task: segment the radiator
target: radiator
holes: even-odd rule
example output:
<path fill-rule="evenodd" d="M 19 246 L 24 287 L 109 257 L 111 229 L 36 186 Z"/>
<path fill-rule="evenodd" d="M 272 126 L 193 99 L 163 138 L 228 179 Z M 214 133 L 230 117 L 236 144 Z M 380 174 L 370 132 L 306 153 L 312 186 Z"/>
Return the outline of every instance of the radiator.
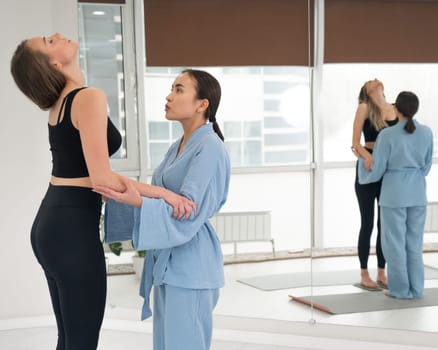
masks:
<path fill-rule="evenodd" d="M 237 243 L 264 241 L 271 243 L 273 256 L 275 257 L 275 245 L 274 240 L 271 235 L 271 211 L 250 211 L 248 212 L 225 212 L 219 213 L 209 220 L 212 225 L 215 229 L 221 243 L 234 243 L 234 255 L 237 255 Z M 134 251 L 130 241 L 126 241 L 122 243 L 123 247 L 123 251 Z M 104 245 L 105 253 L 110 251 L 106 242 Z"/>
<path fill-rule="evenodd" d="M 275 256 L 275 248 L 274 241 L 271 235 L 271 215 L 270 211 L 252 211 L 248 212 L 225 212 L 219 213 L 210 219 L 210 221 L 214 228 L 219 238 L 222 243 L 234 243 L 234 253 L 237 254 L 237 243 L 247 242 L 266 241 L 271 242 L 273 255 Z"/>

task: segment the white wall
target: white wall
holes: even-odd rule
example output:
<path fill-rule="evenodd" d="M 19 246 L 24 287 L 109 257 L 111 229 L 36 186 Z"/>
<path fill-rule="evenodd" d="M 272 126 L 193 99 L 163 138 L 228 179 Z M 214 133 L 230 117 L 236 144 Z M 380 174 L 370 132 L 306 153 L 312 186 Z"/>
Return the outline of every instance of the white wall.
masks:
<path fill-rule="evenodd" d="M 32 252 L 30 242 L 30 230 L 36 211 L 48 185 L 51 167 L 47 133 L 47 116 L 21 94 L 15 86 L 9 70 L 11 57 L 18 43 L 28 37 L 47 35 L 57 31 L 68 37 L 77 40 L 77 0 L 2 0 L 0 15 L 0 34 L 2 46 L 0 53 L 0 105 L 2 110 L 0 128 L 0 158 L 2 163 L 0 175 L 1 186 L 0 203 L 0 235 L 1 239 L 0 260 L 0 319 L 47 314 L 51 313 L 51 306 L 44 276 Z"/>

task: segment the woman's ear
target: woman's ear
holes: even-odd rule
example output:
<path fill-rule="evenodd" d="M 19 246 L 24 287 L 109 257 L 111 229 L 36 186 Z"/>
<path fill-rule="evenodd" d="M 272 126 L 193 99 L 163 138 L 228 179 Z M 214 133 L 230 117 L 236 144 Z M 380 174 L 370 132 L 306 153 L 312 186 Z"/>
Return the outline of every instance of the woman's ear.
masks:
<path fill-rule="evenodd" d="M 200 105 L 197 109 L 197 112 L 201 113 L 205 111 L 208 107 L 209 106 L 209 102 L 208 99 L 203 99 Z"/>
<path fill-rule="evenodd" d="M 58 61 L 54 60 L 56 61 L 52 61 L 51 63 L 56 69 L 61 70 L 62 66 L 62 64 Z"/>

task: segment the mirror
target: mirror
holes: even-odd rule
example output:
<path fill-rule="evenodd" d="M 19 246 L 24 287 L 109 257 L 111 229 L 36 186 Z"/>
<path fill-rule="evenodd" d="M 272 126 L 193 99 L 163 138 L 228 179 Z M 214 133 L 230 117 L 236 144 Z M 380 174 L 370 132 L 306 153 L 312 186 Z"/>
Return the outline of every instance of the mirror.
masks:
<path fill-rule="evenodd" d="M 353 280 L 349 280 L 349 285 L 338 286 L 325 290 L 324 293 L 338 295 L 340 303 L 345 304 L 346 294 L 358 292 L 352 284 L 360 281 L 360 267 L 356 248 L 360 224 L 360 214 L 354 190 L 355 168 L 350 159 L 354 159 L 349 148 L 352 136 L 352 126 L 359 90 L 366 81 L 376 77 L 384 83 L 387 102 L 394 102 L 398 93 L 403 90 L 414 91 L 420 98 L 421 106 L 416 119 L 437 131 L 438 124 L 434 117 L 434 101 L 435 81 L 438 76 L 438 64 L 324 64 L 320 106 L 318 119 L 322 121 L 324 160 L 326 166 L 320 167 L 324 181 L 323 204 L 323 248 L 341 256 L 334 259 L 313 259 L 314 282 L 319 268 L 341 271 L 347 276 L 353 268 L 356 272 Z M 412 322 L 412 318 L 420 317 L 426 319 L 431 319 L 434 308 L 426 307 L 417 309 L 391 309 L 383 311 L 369 311 L 365 308 L 365 312 L 342 313 L 335 315 L 319 312 L 315 312 L 316 321 L 383 328 L 391 328 L 412 330 L 435 331 L 434 327 L 423 322 Z M 424 237 L 424 250 L 424 262 L 431 268 L 426 270 L 426 287 L 434 287 L 437 256 L 433 251 L 437 241 L 435 233 L 426 233 Z M 436 190 L 437 182 L 435 177 L 436 169 L 435 164 L 427 178 L 428 188 L 428 201 L 437 201 Z M 374 253 L 376 241 L 376 229 L 374 229 L 371 241 L 373 254 L 369 256 L 368 264 L 372 278 L 376 279 L 377 259 Z M 315 283 L 314 293 L 320 293 Z M 364 292 L 377 294 L 381 292 Z M 373 307 L 370 300 L 368 306 Z"/>
<path fill-rule="evenodd" d="M 317 2 L 317 26 L 324 38 L 324 48 L 317 45 L 317 49 L 323 49 L 324 53 L 316 54 L 314 94 L 315 112 L 313 116 L 319 137 L 315 139 L 315 146 L 318 153 L 316 172 L 321 185 L 319 201 L 316 205 L 321 216 L 316 216 L 317 229 L 314 238 L 312 265 L 312 301 L 320 304 L 335 314 L 313 309 L 313 318 L 320 323 L 431 332 L 436 332 L 437 328 L 431 321 L 436 307 L 427 303 L 424 307 L 406 308 L 409 302 L 385 300 L 381 292 L 369 292 L 356 288 L 353 284 L 360 281 L 360 266 L 357 254 L 357 243 L 360 225 L 360 213 L 354 189 L 356 159 L 350 150 L 354 117 L 358 102 L 359 90 L 366 81 L 376 78 L 384 82 L 386 101 L 393 103 L 399 91 L 414 91 L 420 97 L 420 108 L 415 117 L 418 121 L 427 125 L 434 131 L 438 131 L 438 123 L 434 116 L 436 83 L 438 68 L 435 50 L 427 40 L 433 31 L 422 31 L 431 11 L 437 11 L 436 2 L 420 3 L 412 1 L 354 2 L 328 0 Z M 430 289 L 436 287 L 437 268 L 436 231 L 424 234 L 424 262 L 426 266 L 425 286 Z M 434 175 L 437 171 L 435 163 L 427 179 L 428 202 L 436 202 L 437 179 Z M 371 240 L 372 250 L 368 263 L 372 278 L 376 279 L 377 261 L 375 253 L 376 233 L 376 222 Z M 414 18 L 407 29 L 398 23 L 407 23 L 401 18 Z M 363 30 L 371 18 L 378 18 L 383 24 L 376 20 L 371 27 Z M 429 224 L 434 220 L 430 211 Z M 324 16 L 318 15 L 318 11 L 324 11 Z M 354 14 L 361 13 L 360 19 Z M 383 28 L 391 28 L 390 32 Z M 366 61 L 373 63 L 360 63 Z"/>

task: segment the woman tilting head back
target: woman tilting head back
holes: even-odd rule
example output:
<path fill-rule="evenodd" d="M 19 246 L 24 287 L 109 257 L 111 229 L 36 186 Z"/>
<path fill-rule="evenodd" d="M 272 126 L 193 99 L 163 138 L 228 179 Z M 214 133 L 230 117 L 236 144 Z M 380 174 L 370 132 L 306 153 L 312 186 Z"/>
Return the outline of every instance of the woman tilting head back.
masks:
<path fill-rule="evenodd" d="M 91 160 L 90 155 L 96 153 L 95 149 L 105 149 L 107 139 L 96 135 L 106 135 L 106 110 L 100 111 L 92 105 L 99 103 L 97 89 L 84 88 L 84 75 L 80 70 L 77 58 L 78 44 L 56 33 L 46 37 L 36 37 L 22 41 L 17 47 L 11 59 L 11 73 L 19 89 L 41 109 L 48 110 L 49 143 L 52 154 L 52 169 L 50 183 L 31 228 L 31 242 L 34 253 L 46 276 L 58 329 L 57 349 L 96 349 L 105 306 L 106 290 L 105 258 L 99 238 L 99 222 L 102 202 L 101 197 L 91 190 L 92 179 L 99 177 L 100 169 L 110 168 L 108 156 L 95 157 Z M 110 134 L 114 150 L 118 148 L 118 130 L 113 130 Z M 100 129 L 91 125 L 92 115 L 95 120 L 101 120 Z M 93 144 L 89 141 L 93 138 L 98 140 Z M 81 325 L 84 319 L 88 321 L 86 325 Z M 103 102 L 104 95 L 100 94 Z"/>
<path fill-rule="evenodd" d="M 382 83 L 376 79 L 374 80 L 368 81 L 364 84 L 360 90 L 358 98 L 358 103 L 365 103 L 368 108 L 368 117 L 374 128 L 378 131 L 388 126 L 385 120 L 382 116 L 382 112 L 374 99 L 369 95 L 374 94 L 380 94 L 384 96 L 383 92 L 384 88 Z"/>
<path fill-rule="evenodd" d="M 383 83 L 377 79 L 367 81 L 361 88 L 358 97 L 358 105 L 353 125 L 352 150 L 357 157 L 361 157 L 365 159 L 365 166 L 369 169 L 372 165 L 372 153 L 376 139 L 381 130 L 397 123 L 397 118 L 395 110 L 392 104 L 388 103 L 385 98 Z M 370 241 L 374 226 L 375 208 L 375 202 L 378 202 L 381 185 L 380 181 L 373 183 L 363 185 L 358 182 L 358 178 L 356 175 L 355 182 L 355 190 L 361 216 L 361 220 L 358 243 L 358 253 L 361 270 L 361 281 L 359 285 L 361 288 L 369 290 L 379 290 L 386 287 L 387 279 L 385 275 L 385 260 L 381 246 L 380 231 L 380 210 L 377 211 L 377 230 L 376 251 L 378 267 L 377 279 L 374 282 L 368 272 L 368 261 L 370 253 Z M 360 140 L 365 140 L 364 145 Z"/>
<path fill-rule="evenodd" d="M 102 202 L 101 195 L 93 191 L 93 187 L 106 185 L 119 191 L 127 189 L 121 177 L 112 171 L 109 158 L 120 147 L 122 140 L 120 133 L 107 115 L 107 97 L 101 89 L 85 86 L 85 78 L 78 61 L 78 44 L 56 33 L 46 37 L 35 37 L 21 42 L 14 53 L 11 62 L 11 73 L 19 89 L 40 108 L 48 111 L 48 132 L 50 148 L 52 155 L 52 169 L 50 183 L 32 226 L 31 240 L 33 251 L 46 276 L 58 329 L 57 349 L 96 349 L 104 313 L 106 297 L 106 277 L 105 258 L 99 230 Z M 164 199 L 172 208 L 177 218 L 190 213 L 194 205 L 191 201 L 164 188 L 132 181 L 131 185 L 136 187 L 140 195 Z"/>

